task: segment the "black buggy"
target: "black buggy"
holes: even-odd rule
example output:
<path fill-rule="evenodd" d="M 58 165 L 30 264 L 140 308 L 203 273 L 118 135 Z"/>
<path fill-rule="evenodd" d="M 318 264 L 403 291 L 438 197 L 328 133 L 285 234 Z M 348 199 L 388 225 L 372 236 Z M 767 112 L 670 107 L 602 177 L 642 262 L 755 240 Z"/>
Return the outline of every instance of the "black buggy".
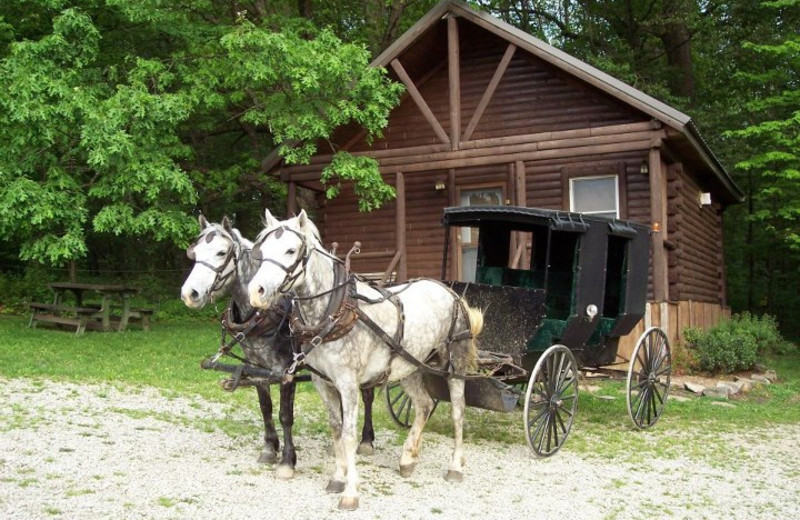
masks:
<path fill-rule="evenodd" d="M 442 220 L 445 230 L 442 279 L 447 268 L 451 228 L 468 242 L 478 244 L 474 250 L 462 255 L 468 282 L 446 282 L 459 294 L 464 295 L 472 306 L 484 310 L 484 329 L 481 335 L 478 373 L 468 376 L 465 393 L 467 405 L 491 410 L 511 412 L 522 402 L 526 440 L 537 456 L 550 456 L 562 446 L 570 431 L 577 408 L 579 369 L 615 363 L 620 337 L 630 333 L 644 315 L 647 291 L 650 230 L 645 226 L 631 222 L 553 210 L 505 206 L 446 207 Z M 654 327 L 646 330 L 635 345 L 627 372 L 627 406 L 630 417 L 638 428 L 650 427 L 661 417 L 669 391 L 672 358 L 665 331 Z M 410 426 L 411 402 L 398 384 L 388 386 L 386 394 L 390 413 L 398 425 Z M 446 379 L 433 373 L 425 373 L 425 384 L 435 399 L 448 400 Z"/>

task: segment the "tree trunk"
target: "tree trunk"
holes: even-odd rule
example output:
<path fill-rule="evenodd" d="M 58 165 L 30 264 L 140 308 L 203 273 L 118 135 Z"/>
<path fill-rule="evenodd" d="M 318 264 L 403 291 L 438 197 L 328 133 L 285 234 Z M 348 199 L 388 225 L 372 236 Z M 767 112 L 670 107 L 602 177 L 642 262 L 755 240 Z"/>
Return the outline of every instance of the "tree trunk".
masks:
<path fill-rule="evenodd" d="M 688 24 L 689 13 L 682 10 L 691 8 L 684 2 L 664 2 L 662 16 L 665 21 L 660 37 L 663 44 L 667 58 L 667 62 L 671 70 L 670 89 L 675 94 L 688 99 L 693 102 L 695 94 L 694 83 L 694 72 L 691 41 L 692 37 Z"/>
<path fill-rule="evenodd" d="M 298 10 L 299 16 L 310 20 L 313 16 L 312 4 L 311 0 L 298 0 Z"/>

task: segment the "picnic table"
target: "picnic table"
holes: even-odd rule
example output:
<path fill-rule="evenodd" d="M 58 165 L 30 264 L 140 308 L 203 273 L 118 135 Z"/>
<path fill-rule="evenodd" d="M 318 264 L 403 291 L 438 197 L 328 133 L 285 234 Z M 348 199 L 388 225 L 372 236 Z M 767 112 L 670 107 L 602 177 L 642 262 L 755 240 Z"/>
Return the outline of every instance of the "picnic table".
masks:
<path fill-rule="evenodd" d="M 75 326 L 77 334 L 82 334 L 86 329 L 106 331 L 124 331 L 130 323 L 135 322 L 141 325 L 144 330 L 149 330 L 149 321 L 153 309 L 134 308 L 131 303 L 131 298 L 138 293 L 139 289 L 125 285 L 66 282 L 56 282 L 48 284 L 54 294 L 53 303 L 32 302 L 28 305 L 32 312 L 29 326 L 35 326 L 39 322 L 55 323 L 61 325 Z M 94 297 L 99 297 L 99 301 L 88 302 L 84 298 L 85 293 Z"/>

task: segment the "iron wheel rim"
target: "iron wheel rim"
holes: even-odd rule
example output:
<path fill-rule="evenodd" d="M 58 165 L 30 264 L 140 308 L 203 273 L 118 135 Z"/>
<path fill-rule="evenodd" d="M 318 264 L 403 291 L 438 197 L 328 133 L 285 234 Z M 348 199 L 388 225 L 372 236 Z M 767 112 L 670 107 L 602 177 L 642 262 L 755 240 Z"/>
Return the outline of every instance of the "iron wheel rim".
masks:
<path fill-rule="evenodd" d="M 628 412 L 630 418 L 639 429 L 646 429 L 652 427 L 662 415 L 668 398 L 670 387 L 672 362 L 668 339 L 662 328 L 652 327 L 643 333 L 640 337 L 634 350 L 629 367 L 626 384 L 626 392 Z"/>
<path fill-rule="evenodd" d="M 412 407 L 411 399 L 403 389 L 399 382 L 391 382 L 386 385 L 385 389 L 386 401 L 390 416 L 397 425 L 406 429 L 410 428 L 413 421 L 413 417 L 411 413 Z M 430 415 L 432 415 L 438 405 L 439 401 L 434 399 L 434 404 Z"/>
<path fill-rule="evenodd" d="M 548 457 L 556 453 L 564 444 L 571 430 L 578 404 L 578 378 L 577 363 L 571 351 L 563 345 L 553 345 L 538 360 L 527 387 L 524 408 L 526 442 L 534 454 L 539 457 Z"/>

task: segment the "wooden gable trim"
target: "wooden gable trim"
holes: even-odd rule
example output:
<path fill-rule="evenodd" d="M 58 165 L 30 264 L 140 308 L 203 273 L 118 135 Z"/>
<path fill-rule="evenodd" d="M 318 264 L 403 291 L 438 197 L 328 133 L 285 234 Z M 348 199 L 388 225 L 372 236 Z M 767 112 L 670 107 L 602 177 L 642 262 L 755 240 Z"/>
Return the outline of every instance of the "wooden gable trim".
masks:
<path fill-rule="evenodd" d="M 392 67 L 405 87 L 426 120 L 431 126 L 435 133 L 442 143 L 449 144 L 450 140 L 447 134 L 442 127 L 410 77 L 407 73 L 398 59 L 394 59 L 391 63 Z"/>
<path fill-rule="evenodd" d="M 462 141 L 468 141 L 472 135 L 476 127 L 493 96 L 495 91 L 507 68 L 517 48 L 515 44 L 509 44 L 495 72 L 481 98 L 461 138 Z"/>
<path fill-rule="evenodd" d="M 448 67 L 449 89 L 450 119 L 450 134 L 451 150 L 459 150 L 461 127 L 461 98 L 460 75 L 460 55 L 458 27 L 456 18 L 452 17 L 448 17 L 447 21 L 448 37 Z"/>
<path fill-rule="evenodd" d="M 567 130 L 543 132 L 461 142 L 461 149 L 457 151 L 450 150 L 448 145 L 442 144 L 353 152 L 357 156 L 367 156 L 377 159 L 383 167 L 406 164 L 422 161 L 437 161 L 476 157 L 484 155 L 496 155 L 529 151 L 559 153 L 559 148 L 589 147 L 593 145 L 614 145 L 633 146 L 633 149 L 649 148 L 653 140 L 663 136 L 660 123 L 653 121 Z M 304 174 L 316 172 L 317 176 L 323 167 L 331 162 L 333 154 L 312 156 L 309 165 L 294 165 L 287 168 L 288 173 L 285 179 L 308 180 L 313 179 Z M 524 159 L 498 160 L 492 162 L 511 162 Z"/>

